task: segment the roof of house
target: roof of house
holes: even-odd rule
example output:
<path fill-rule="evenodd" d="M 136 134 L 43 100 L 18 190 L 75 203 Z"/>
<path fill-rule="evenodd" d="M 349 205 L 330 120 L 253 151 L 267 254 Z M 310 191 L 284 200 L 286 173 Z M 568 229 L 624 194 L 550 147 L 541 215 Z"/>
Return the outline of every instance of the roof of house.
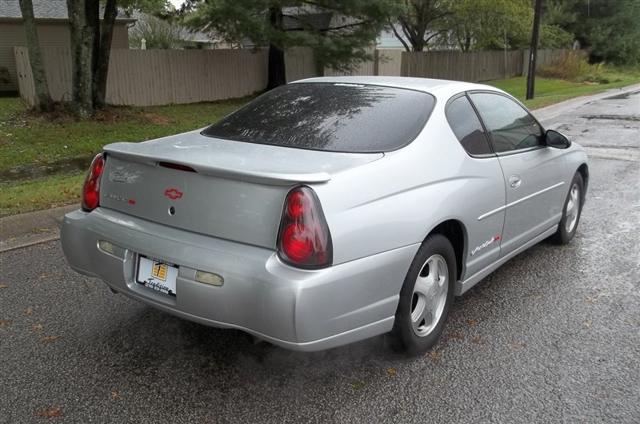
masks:
<path fill-rule="evenodd" d="M 33 0 L 34 15 L 36 19 L 59 20 L 68 20 L 68 13 L 66 0 Z M 22 19 L 22 15 L 19 4 L 19 0 L 0 0 L 0 19 Z M 118 20 L 133 20 L 124 14 L 125 13 L 120 10 Z"/>
<path fill-rule="evenodd" d="M 316 30 L 325 30 L 330 27 L 333 16 L 333 12 L 320 11 L 309 7 L 283 7 L 283 20 L 282 25 L 285 30 L 302 30 L 310 27 Z"/>
<path fill-rule="evenodd" d="M 282 24 L 284 29 L 289 31 L 304 30 L 310 28 L 322 31 L 337 29 L 348 25 L 357 23 L 359 20 L 355 18 L 330 11 L 314 5 L 305 5 L 301 6 L 290 6 L 282 8 L 283 16 L 283 20 Z"/>

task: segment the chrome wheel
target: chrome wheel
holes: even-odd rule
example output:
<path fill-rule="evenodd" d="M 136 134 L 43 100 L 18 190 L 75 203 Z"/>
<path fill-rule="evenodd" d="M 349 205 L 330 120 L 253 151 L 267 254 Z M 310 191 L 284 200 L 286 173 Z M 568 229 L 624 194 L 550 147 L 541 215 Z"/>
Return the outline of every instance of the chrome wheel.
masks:
<path fill-rule="evenodd" d="M 580 189 L 578 184 L 574 183 L 570 191 L 569 197 L 566 208 L 565 215 L 565 228 L 567 233 L 571 233 L 574 229 L 577 224 L 580 206 Z"/>
<path fill-rule="evenodd" d="M 415 283 L 412 297 L 411 310 L 411 318 L 412 328 L 415 334 L 419 337 L 424 337 L 431 333 L 436 326 L 442 316 L 446 302 L 449 282 L 449 274 L 447 264 L 444 258 L 440 254 L 436 254 L 429 257 L 423 265 Z"/>

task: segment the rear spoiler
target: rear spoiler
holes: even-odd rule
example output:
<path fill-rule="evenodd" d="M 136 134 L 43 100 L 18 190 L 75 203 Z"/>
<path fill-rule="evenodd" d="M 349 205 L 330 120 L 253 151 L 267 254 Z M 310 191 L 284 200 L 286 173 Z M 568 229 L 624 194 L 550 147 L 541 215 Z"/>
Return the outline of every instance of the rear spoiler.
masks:
<path fill-rule="evenodd" d="M 162 155 L 155 155 L 138 152 L 134 152 L 126 148 L 127 145 L 133 145 L 136 143 L 126 143 L 116 143 L 105 146 L 103 150 L 108 156 L 112 156 L 134 162 L 141 163 L 152 166 L 159 166 L 159 162 L 168 162 L 177 165 L 191 168 L 200 174 L 242 181 L 272 185 L 291 185 L 295 183 L 325 183 L 331 179 L 331 175 L 326 172 L 296 173 L 286 173 L 272 172 L 261 170 L 246 170 L 208 164 L 201 161 L 181 161 L 179 157 L 165 157 Z"/>

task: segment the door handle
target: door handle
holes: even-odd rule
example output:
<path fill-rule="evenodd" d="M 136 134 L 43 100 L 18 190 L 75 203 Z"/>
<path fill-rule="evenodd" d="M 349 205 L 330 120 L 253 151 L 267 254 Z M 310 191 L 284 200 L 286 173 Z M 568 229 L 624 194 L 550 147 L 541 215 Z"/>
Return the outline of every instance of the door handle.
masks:
<path fill-rule="evenodd" d="M 521 185 L 522 181 L 520 177 L 516 175 L 514 175 L 509 177 L 509 184 L 511 188 L 517 188 Z"/>

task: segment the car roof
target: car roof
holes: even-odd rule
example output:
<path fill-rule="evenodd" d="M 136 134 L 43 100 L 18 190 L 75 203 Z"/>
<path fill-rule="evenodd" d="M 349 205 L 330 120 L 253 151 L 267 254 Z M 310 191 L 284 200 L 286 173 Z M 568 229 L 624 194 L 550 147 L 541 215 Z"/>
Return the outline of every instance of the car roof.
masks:
<path fill-rule="evenodd" d="M 335 83 L 356 84 L 375 85 L 409 89 L 427 92 L 439 98 L 448 98 L 453 95 L 464 91 L 475 90 L 488 90 L 500 92 L 503 91 L 488 85 L 456 81 L 424 78 L 406 77 L 374 76 L 331 76 L 329 77 L 319 77 L 300 80 L 295 81 L 294 83 Z"/>

